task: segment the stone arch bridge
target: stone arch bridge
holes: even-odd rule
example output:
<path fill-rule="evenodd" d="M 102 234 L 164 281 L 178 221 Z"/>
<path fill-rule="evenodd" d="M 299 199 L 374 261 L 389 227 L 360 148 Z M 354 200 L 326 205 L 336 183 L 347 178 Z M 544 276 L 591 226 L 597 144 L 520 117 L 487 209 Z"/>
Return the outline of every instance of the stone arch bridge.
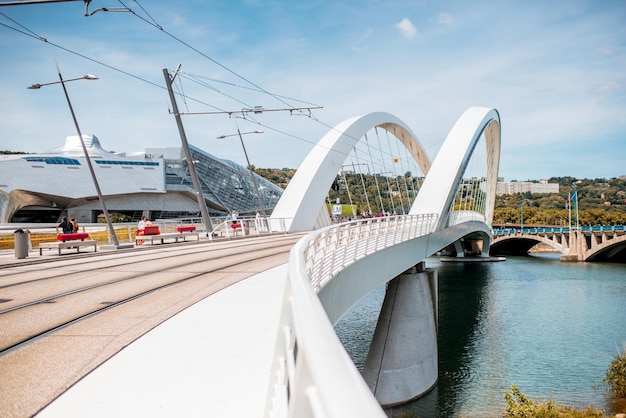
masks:
<path fill-rule="evenodd" d="M 561 261 L 597 261 L 626 262 L 626 235 L 624 225 L 618 226 L 603 226 L 583 227 L 578 229 L 562 228 L 525 228 L 521 230 L 513 229 L 494 229 L 494 239 L 491 244 L 490 253 L 496 255 L 526 255 L 533 246 L 543 243 L 561 254 Z"/>

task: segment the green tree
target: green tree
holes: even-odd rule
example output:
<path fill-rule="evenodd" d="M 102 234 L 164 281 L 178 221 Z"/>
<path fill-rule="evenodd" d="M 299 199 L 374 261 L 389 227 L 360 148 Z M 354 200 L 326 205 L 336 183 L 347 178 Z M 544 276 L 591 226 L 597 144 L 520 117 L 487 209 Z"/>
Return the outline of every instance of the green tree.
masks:
<path fill-rule="evenodd" d="M 605 376 L 604 380 L 613 396 L 621 398 L 626 398 L 626 351 L 624 351 L 615 356 L 611 362 Z"/>

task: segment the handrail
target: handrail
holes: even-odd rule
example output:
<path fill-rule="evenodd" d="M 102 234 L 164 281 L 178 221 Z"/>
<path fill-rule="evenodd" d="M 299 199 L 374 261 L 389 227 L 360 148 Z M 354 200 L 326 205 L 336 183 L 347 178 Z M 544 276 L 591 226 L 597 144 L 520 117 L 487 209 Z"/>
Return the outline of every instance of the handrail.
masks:
<path fill-rule="evenodd" d="M 41 242 L 46 242 L 61 231 L 57 223 L 16 223 L 14 224 L 0 224 L 0 249 L 6 249 L 13 248 L 14 231 L 19 229 L 30 231 L 30 244 L 34 246 Z M 271 219 L 267 217 L 240 217 L 237 221 L 243 221 L 248 227 L 242 229 L 241 234 L 245 238 L 262 235 L 286 234 L 288 221 L 292 218 L 279 218 Z M 203 223 L 194 221 L 194 219 L 160 219 L 153 222 L 154 226 L 158 224 L 163 232 L 174 232 L 178 226 L 192 224 L 198 227 L 197 232 L 202 232 L 201 236 L 208 235 Z M 101 244 L 111 244 L 111 238 L 105 223 L 80 223 L 81 232 L 88 232 Z M 115 222 L 114 226 L 118 239 L 122 243 L 134 243 L 138 224 L 134 222 Z M 236 235 L 230 226 L 230 220 L 226 219 L 222 222 L 213 226 L 213 235 L 211 239 L 218 238 L 217 233 L 224 229 L 226 238 L 230 239 Z"/>
<path fill-rule="evenodd" d="M 265 418 L 308 417 L 343 418 L 349 416 L 385 418 L 385 414 L 340 342 L 316 293 L 346 267 L 375 252 L 433 232 L 438 219 L 436 214 L 421 215 L 402 215 L 361 220 L 330 226 L 313 232 L 302 238 L 291 250 L 288 268 L 288 276 L 280 319 L 265 414 Z"/>
<path fill-rule="evenodd" d="M 537 233 L 569 233 L 577 230 L 576 228 L 562 227 L 530 227 L 521 229 L 511 228 L 493 228 L 493 235 L 513 235 L 521 233 L 530 233 L 528 234 Z M 581 232 L 617 232 L 626 230 L 624 225 L 598 225 L 596 226 L 584 226 L 577 228 Z"/>
<path fill-rule="evenodd" d="M 306 270 L 303 274 L 309 279 L 312 288 L 317 292 L 340 271 L 350 264 L 384 248 L 433 232 L 438 215 L 433 214 L 421 215 L 400 215 L 387 217 L 371 218 L 341 224 L 324 228 L 303 238 L 303 260 Z"/>

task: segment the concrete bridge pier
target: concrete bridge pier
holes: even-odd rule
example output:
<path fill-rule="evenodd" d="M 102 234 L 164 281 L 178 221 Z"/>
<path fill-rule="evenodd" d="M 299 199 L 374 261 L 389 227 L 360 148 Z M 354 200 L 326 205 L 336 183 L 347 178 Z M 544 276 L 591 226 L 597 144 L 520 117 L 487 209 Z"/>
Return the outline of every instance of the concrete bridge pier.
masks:
<path fill-rule="evenodd" d="M 567 246 L 569 250 L 567 254 L 562 254 L 560 257 L 560 261 L 569 262 L 578 262 L 583 261 L 583 253 L 587 248 L 586 241 L 583 234 L 578 231 L 572 231 L 569 235 L 569 239 L 567 242 Z"/>
<path fill-rule="evenodd" d="M 407 402 L 422 396 L 432 389 L 436 384 L 438 375 L 437 326 L 437 272 L 433 269 L 425 269 L 422 261 L 388 283 L 385 297 L 364 369 L 363 376 L 376 398 L 382 406 L 390 406 Z"/>

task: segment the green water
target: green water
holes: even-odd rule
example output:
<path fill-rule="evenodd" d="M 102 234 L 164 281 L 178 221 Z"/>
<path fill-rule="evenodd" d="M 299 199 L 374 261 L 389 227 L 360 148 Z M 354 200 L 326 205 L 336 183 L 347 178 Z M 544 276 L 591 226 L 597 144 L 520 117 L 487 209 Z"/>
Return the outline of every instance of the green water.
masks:
<path fill-rule="evenodd" d="M 611 413 L 613 404 L 606 396 L 601 380 L 613 356 L 626 344 L 626 264 L 561 263 L 556 256 L 538 257 L 508 257 L 506 262 L 472 264 L 442 263 L 436 258 L 426 260 L 427 267 L 437 269 L 439 280 L 439 379 L 436 389 L 420 400 L 388 411 L 388 416 L 445 417 L 497 417 L 504 406 L 503 393 L 514 383 L 532 399 L 545 400 L 550 398 L 561 403 L 582 407 L 592 404 Z M 358 368 L 363 366 L 385 289 L 381 288 L 374 292 L 340 321 L 335 328 Z"/>

